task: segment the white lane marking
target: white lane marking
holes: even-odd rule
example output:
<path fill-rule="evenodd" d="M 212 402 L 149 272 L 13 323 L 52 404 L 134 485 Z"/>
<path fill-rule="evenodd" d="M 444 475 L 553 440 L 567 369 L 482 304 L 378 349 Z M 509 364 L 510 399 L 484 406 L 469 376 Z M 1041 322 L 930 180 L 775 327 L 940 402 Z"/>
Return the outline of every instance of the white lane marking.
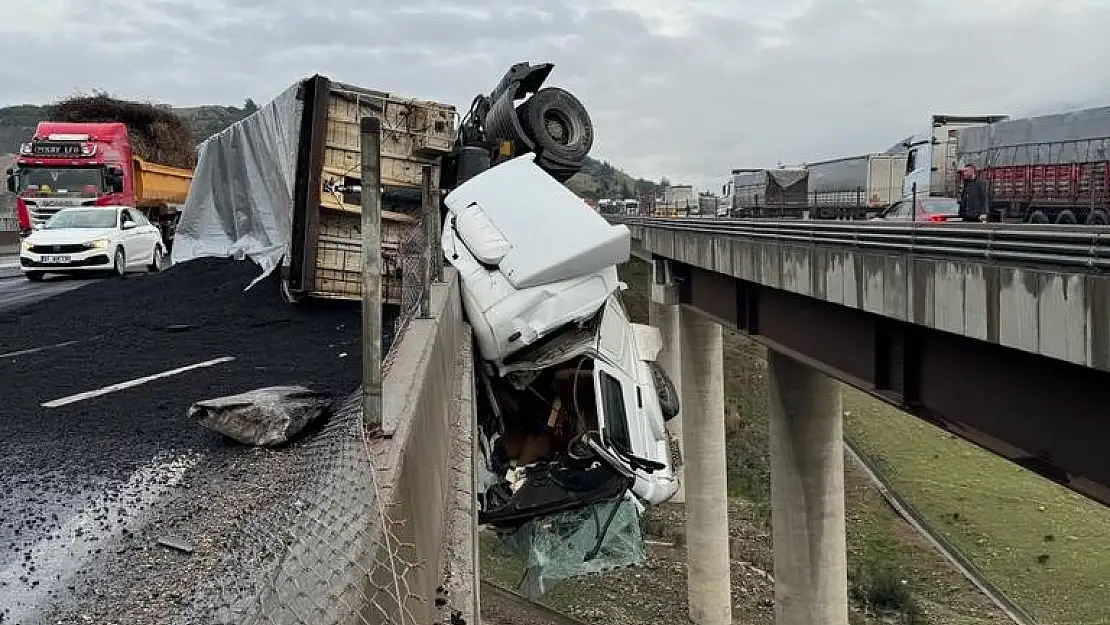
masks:
<path fill-rule="evenodd" d="M 84 392 L 64 397 L 43 403 L 41 407 L 54 408 L 81 401 L 140 385 L 156 380 L 169 377 L 196 369 L 209 367 L 235 360 L 235 357 L 226 356 L 198 363 L 111 385 L 98 389 Z"/>
<path fill-rule="evenodd" d="M 83 342 L 96 340 L 100 338 L 100 335 L 85 339 L 80 339 L 28 349 L 12 352 L 0 354 L 0 359 L 13 358 L 55 348 L 65 347 Z"/>
<path fill-rule="evenodd" d="M 116 543 L 125 530 L 133 532 L 139 528 L 147 513 L 182 481 L 186 472 L 204 457 L 192 452 L 174 457 L 161 451 L 150 463 L 138 469 L 122 485 L 105 484 L 100 492 L 90 492 L 89 504 L 68 519 L 56 530 L 46 529 L 47 536 L 38 541 L 19 558 L 0 570 L 0 584 L 4 588 L 6 613 L 5 622 L 31 622 L 36 614 L 48 606 L 51 593 L 62 587 L 75 572 L 97 556 L 96 552 L 107 549 L 106 544 Z M 105 518 L 113 521 L 111 529 L 102 529 Z M 110 492 L 114 498 L 101 500 L 100 494 Z M 24 562 L 33 563 L 34 572 L 23 566 Z M 142 504 L 146 506 L 145 512 L 137 512 Z"/>

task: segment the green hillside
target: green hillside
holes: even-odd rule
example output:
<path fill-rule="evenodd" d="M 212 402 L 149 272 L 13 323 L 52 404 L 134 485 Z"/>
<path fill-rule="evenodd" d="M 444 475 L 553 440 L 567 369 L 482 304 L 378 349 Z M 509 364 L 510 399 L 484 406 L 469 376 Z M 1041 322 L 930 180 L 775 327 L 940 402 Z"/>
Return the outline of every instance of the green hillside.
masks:
<path fill-rule="evenodd" d="M 608 162 L 587 158 L 583 170 L 567 182 L 568 187 L 581 196 L 592 199 L 609 198 L 634 198 L 643 190 L 657 190 L 661 183 L 635 178 Z M 211 105 L 170 109 L 188 123 L 196 144 L 259 109 L 254 101 L 248 98 L 242 107 Z M 34 105 L 27 104 L 0 108 L 0 154 L 17 152 L 20 143 L 27 140 L 37 123 L 49 119 L 53 110 L 52 105 Z"/>
<path fill-rule="evenodd" d="M 170 109 L 188 123 L 196 144 L 259 109 L 257 105 L 249 97 L 242 107 L 212 105 Z M 0 154 L 17 152 L 19 144 L 25 141 L 32 134 L 37 123 L 51 118 L 54 105 L 31 105 L 27 104 L 0 108 Z"/>

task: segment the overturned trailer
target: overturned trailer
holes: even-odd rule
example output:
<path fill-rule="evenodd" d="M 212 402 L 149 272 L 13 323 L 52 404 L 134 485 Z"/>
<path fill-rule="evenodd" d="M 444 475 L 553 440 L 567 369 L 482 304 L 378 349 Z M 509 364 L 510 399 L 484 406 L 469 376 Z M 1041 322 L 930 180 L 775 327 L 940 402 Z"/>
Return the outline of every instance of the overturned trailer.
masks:
<path fill-rule="evenodd" d="M 175 263 L 199 256 L 250 256 L 268 273 L 280 268 L 288 297 L 361 299 L 360 119 L 367 115 L 382 120 L 381 142 L 383 293 L 386 304 L 401 304 L 401 245 L 419 232 L 422 166 L 432 166 L 434 180 L 439 178 L 439 159 L 451 151 L 455 133 L 454 106 L 350 86 L 317 74 L 294 84 L 257 112 L 201 143 L 193 186 L 185 204 L 173 253 Z"/>

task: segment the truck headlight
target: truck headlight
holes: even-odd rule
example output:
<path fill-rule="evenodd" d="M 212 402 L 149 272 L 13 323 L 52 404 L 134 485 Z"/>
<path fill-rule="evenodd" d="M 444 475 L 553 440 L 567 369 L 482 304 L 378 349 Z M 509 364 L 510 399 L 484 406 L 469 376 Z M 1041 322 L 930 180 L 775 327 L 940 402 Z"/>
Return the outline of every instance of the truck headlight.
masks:
<path fill-rule="evenodd" d="M 27 252 L 31 251 L 32 244 L 25 240 L 21 242 L 21 247 L 22 251 Z"/>
<path fill-rule="evenodd" d="M 108 246 L 108 239 L 96 239 L 86 244 L 88 248 L 93 249 L 106 249 Z"/>

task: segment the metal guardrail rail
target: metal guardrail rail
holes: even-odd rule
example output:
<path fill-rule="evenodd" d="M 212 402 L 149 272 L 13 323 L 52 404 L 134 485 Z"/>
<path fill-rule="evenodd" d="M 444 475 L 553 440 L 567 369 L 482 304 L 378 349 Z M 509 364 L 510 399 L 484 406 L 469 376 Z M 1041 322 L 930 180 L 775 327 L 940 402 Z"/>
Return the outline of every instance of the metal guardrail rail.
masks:
<path fill-rule="evenodd" d="M 954 224 L 936 223 L 894 224 L 890 223 L 805 220 L 712 219 L 704 218 L 660 218 L 604 215 L 611 223 L 673 231 L 690 232 L 789 244 L 841 246 L 868 251 L 927 255 L 991 262 L 997 261 L 1078 268 L 1095 271 L 1110 270 L 1110 226 L 1073 226 L 1010 224 Z"/>

